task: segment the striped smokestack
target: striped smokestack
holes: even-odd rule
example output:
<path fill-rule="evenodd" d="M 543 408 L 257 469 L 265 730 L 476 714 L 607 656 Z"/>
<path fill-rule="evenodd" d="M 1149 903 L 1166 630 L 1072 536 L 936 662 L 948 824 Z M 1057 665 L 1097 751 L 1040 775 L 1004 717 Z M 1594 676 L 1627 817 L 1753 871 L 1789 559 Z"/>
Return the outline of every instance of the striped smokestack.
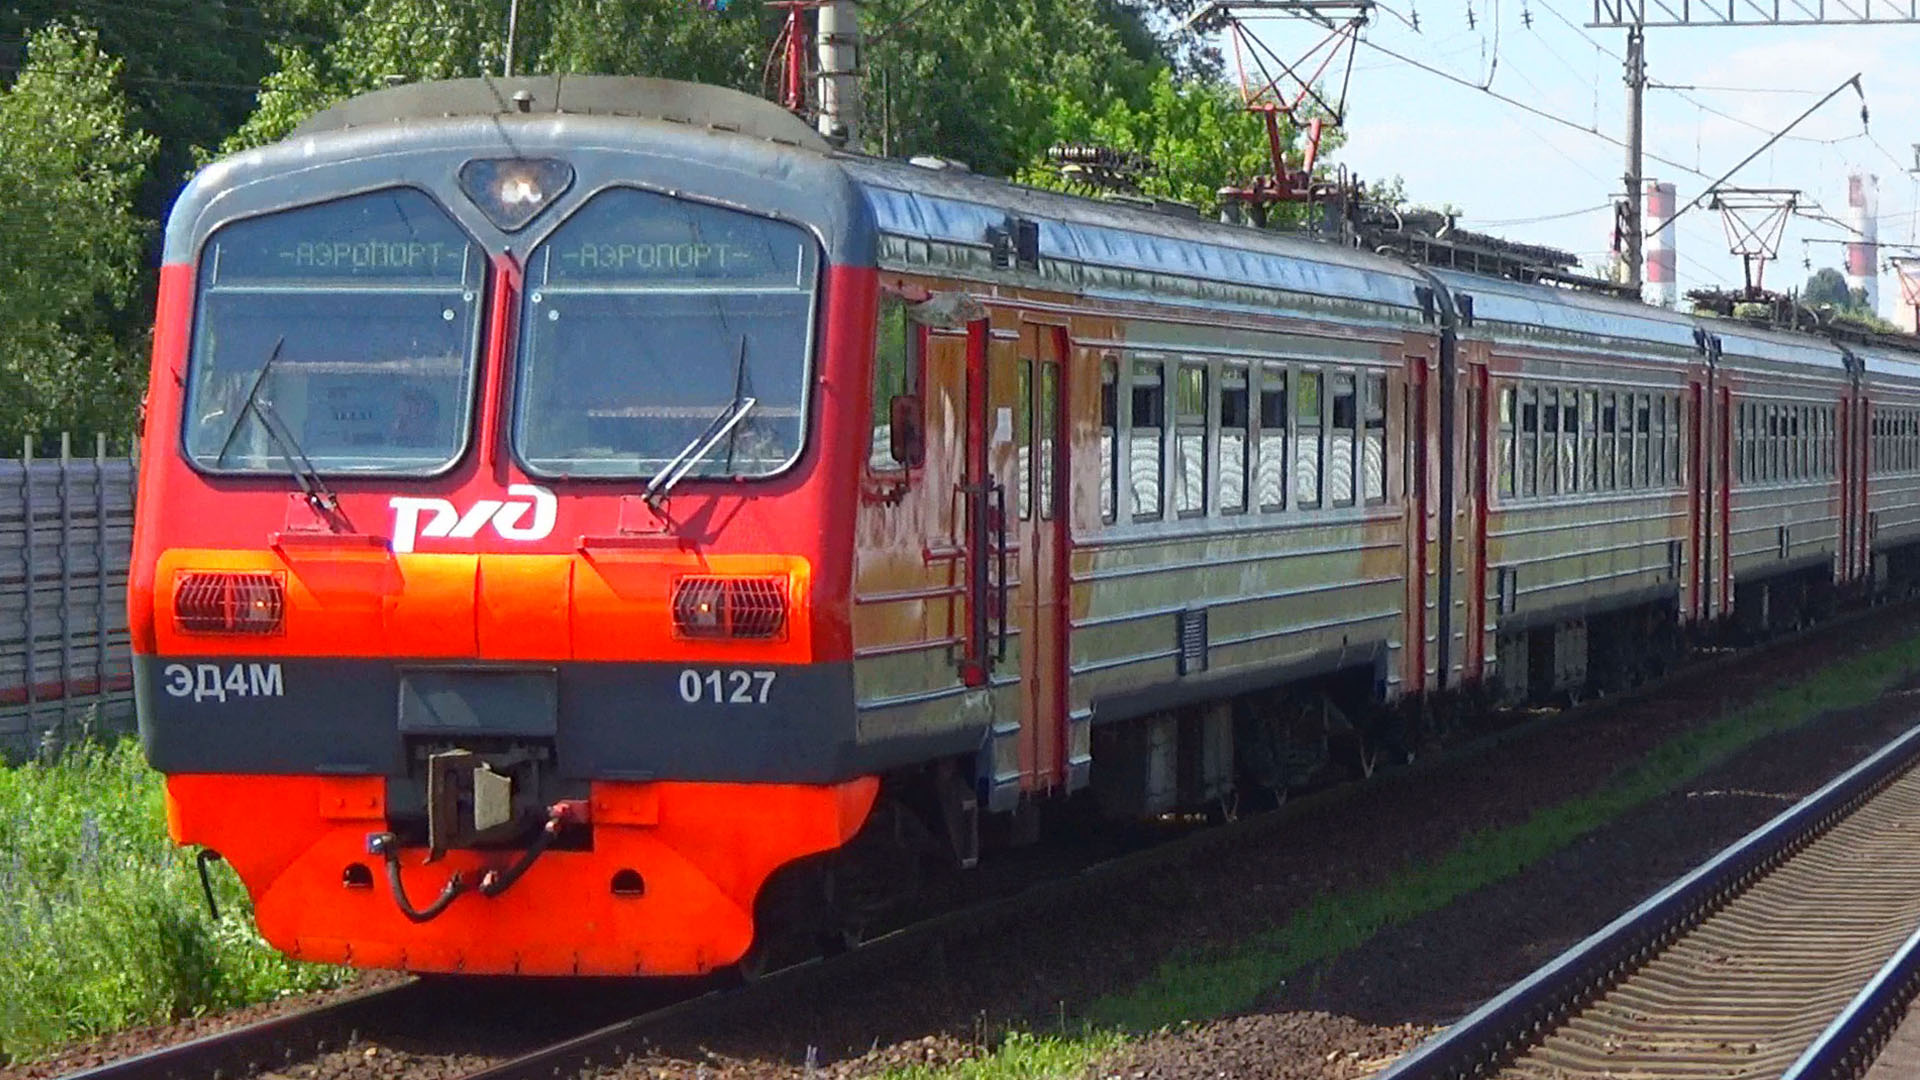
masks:
<path fill-rule="evenodd" d="M 1855 238 L 1846 245 L 1846 276 L 1849 289 L 1864 293 L 1866 308 L 1877 313 L 1877 273 L 1879 256 L 1877 242 L 1877 176 L 1855 172 L 1848 175 L 1848 204 L 1847 223 Z"/>
<path fill-rule="evenodd" d="M 1675 232 L 1673 225 L 1667 224 L 1648 239 L 1644 280 L 1650 288 L 1650 300 L 1666 307 L 1672 307 L 1677 300 Z M 1675 184 L 1648 180 L 1645 189 L 1645 221 L 1658 225 L 1673 218 L 1676 199 Z"/>

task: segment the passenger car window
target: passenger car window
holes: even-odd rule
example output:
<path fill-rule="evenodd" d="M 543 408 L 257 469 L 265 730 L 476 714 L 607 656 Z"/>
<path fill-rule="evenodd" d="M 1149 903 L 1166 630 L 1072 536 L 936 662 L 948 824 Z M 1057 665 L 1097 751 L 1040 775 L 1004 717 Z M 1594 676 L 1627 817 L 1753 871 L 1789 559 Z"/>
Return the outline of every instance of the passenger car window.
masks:
<path fill-rule="evenodd" d="M 1366 390 L 1363 421 L 1362 470 L 1364 499 L 1370 504 L 1381 504 L 1387 501 L 1386 469 L 1387 423 L 1387 381 L 1384 375 L 1374 374 L 1366 377 Z"/>
<path fill-rule="evenodd" d="M 1203 365 L 1181 364 L 1178 368 L 1178 381 L 1176 389 L 1176 443 L 1175 510 L 1179 516 L 1194 516 L 1205 512 L 1207 408 L 1207 370 Z"/>
<path fill-rule="evenodd" d="M 1322 424 L 1321 373 L 1313 371 L 1296 371 L 1295 376 L 1294 395 L 1294 489 L 1296 506 L 1302 509 L 1317 508 L 1321 501 L 1321 430 Z"/>
<path fill-rule="evenodd" d="M 1357 397 L 1355 376 L 1349 373 L 1337 373 L 1332 378 L 1330 439 L 1326 474 L 1331 499 L 1334 506 L 1351 506 L 1355 500 L 1355 462 L 1357 423 Z"/>
<path fill-rule="evenodd" d="M 1499 389 L 1496 445 L 1498 485 L 1499 493 L 1504 496 L 1516 495 L 1515 456 L 1516 388 L 1511 385 L 1504 385 Z"/>
<path fill-rule="evenodd" d="M 1247 507 L 1247 467 L 1250 427 L 1248 372 L 1246 368 L 1229 364 L 1221 369 L 1219 396 L 1217 475 L 1219 509 L 1224 513 L 1243 512 Z"/>
<path fill-rule="evenodd" d="M 1279 510 L 1285 508 L 1287 495 L 1288 394 L 1288 373 L 1286 367 L 1276 364 L 1262 366 L 1260 377 L 1260 395 L 1258 459 L 1256 483 L 1259 505 L 1262 510 Z"/>
<path fill-rule="evenodd" d="M 1164 389 L 1160 362 L 1155 361 L 1136 361 L 1132 364 L 1130 389 L 1129 476 L 1131 515 L 1137 519 L 1158 519 L 1161 515 L 1162 426 L 1164 418 Z"/>

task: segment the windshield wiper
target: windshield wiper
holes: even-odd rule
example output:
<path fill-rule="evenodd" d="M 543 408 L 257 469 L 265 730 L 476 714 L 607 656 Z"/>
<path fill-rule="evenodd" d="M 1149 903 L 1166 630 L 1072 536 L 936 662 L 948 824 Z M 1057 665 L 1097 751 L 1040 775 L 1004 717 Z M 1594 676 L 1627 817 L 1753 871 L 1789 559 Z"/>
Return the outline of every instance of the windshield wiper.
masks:
<path fill-rule="evenodd" d="M 657 505 L 685 475 L 695 467 L 744 419 L 757 403 L 757 398 L 736 396 L 709 424 L 705 430 L 686 445 L 648 484 L 645 497 L 649 504 Z"/>
<path fill-rule="evenodd" d="M 309 504 L 318 514 L 333 514 L 339 507 L 338 498 L 327 486 L 269 400 L 259 399 L 259 393 L 272 366 L 279 357 L 284 341 L 282 336 L 276 343 L 239 408 L 239 414 L 230 428 L 215 459 L 215 466 L 222 465 L 241 426 L 250 412 L 262 427 Z"/>
<path fill-rule="evenodd" d="M 226 456 L 232 445 L 271 369 L 279 357 L 284 343 L 284 335 L 278 338 L 243 400 L 214 460 L 215 466 L 223 466 Z"/>
<path fill-rule="evenodd" d="M 687 444 L 650 482 L 645 493 L 646 502 L 654 506 L 669 493 L 671 489 L 705 458 L 721 440 L 729 437 L 757 404 L 757 398 L 744 394 L 747 339 L 742 334 L 737 365 L 733 398 L 702 432 Z M 729 440 L 728 466 L 731 470 L 733 443 Z"/>

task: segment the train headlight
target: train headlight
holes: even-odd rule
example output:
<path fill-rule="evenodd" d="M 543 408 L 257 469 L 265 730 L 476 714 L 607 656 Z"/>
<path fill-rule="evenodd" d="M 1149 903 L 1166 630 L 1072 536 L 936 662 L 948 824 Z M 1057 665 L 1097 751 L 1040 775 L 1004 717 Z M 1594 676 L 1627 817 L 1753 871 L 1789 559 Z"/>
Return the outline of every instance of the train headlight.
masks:
<path fill-rule="evenodd" d="M 285 574 L 279 572 L 182 571 L 176 574 L 173 595 L 174 618 L 177 629 L 183 633 L 264 635 L 278 632 L 283 626 L 285 603 Z"/>
<path fill-rule="evenodd" d="M 567 163 L 556 159 L 505 158 L 469 160 L 460 167 L 459 176 L 461 191 L 496 225 L 509 233 L 523 227 L 569 188 L 574 178 L 573 168 Z"/>
<path fill-rule="evenodd" d="M 684 638 L 709 639 L 722 638 L 776 640 L 785 636 L 788 611 L 787 579 L 780 576 L 685 575 L 675 580 L 671 604 L 675 635 Z"/>

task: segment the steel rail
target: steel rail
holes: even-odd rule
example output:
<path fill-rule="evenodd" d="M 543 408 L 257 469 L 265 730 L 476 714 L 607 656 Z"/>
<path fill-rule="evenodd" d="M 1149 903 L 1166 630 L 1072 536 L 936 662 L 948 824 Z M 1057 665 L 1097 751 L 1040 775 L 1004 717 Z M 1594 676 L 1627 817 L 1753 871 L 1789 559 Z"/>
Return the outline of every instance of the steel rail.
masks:
<path fill-rule="evenodd" d="M 312 1055 L 330 1044 L 347 1042 L 362 1025 L 423 994 L 427 984 L 420 980 L 411 980 L 367 990 L 306 1009 L 239 1026 L 66 1075 L 63 1080 L 199 1080 L 209 1077 L 237 1075 L 267 1065 L 275 1065 Z"/>
<path fill-rule="evenodd" d="M 1863 1076 L 1899 1025 L 1905 1008 L 1920 991 L 1920 928 L 1916 930 L 1784 1074 L 1780 1080 L 1836 1080 Z"/>
<path fill-rule="evenodd" d="M 1664 950 L 1874 797 L 1920 759 L 1919 724 L 1685 876 L 1608 924 L 1388 1067 L 1376 1080 L 1460 1080 L 1492 1074 L 1567 1021 L 1577 1010 Z M 1858 1060 L 1846 1040 L 1857 1042 L 1860 1032 L 1884 1025 L 1894 997 L 1912 986 L 1920 960 L 1920 933 L 1915 933 L 1807 1053 L 1809 1069 L 1837 1060 Z M 1804 1080 L 1835 1074 L 1811 1071 L 1799 1074 Z"/>

